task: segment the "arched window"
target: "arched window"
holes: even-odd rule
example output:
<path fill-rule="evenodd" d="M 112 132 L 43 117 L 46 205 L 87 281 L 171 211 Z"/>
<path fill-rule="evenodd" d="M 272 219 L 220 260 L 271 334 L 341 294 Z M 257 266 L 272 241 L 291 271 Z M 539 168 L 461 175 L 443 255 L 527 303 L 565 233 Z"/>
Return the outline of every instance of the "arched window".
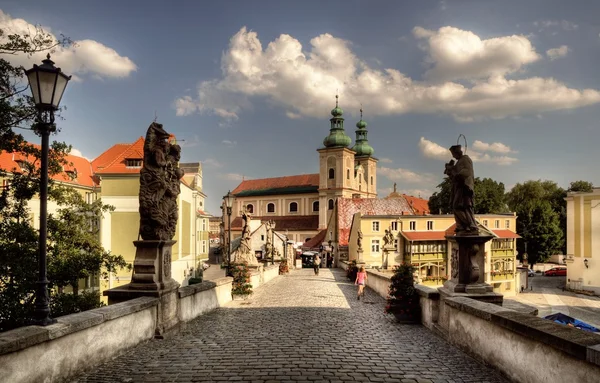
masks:
<path fill-rule="evenodd" d="M 347 179 L 350 179 L 350 171 L 351 170 L 347 169 Z"/>
<path fill-rule="evenodd" d="M 248 204 L 247 206 L 246 204 L 246 208 L 247 212 L 252 213 L 254 213 L 253 209 L 254 211 L 254 209 L 252 204 Z"/>
<path fill-rule="evenodd" d="M 295 202 L 291 202 L 289 205 L 289 211 L 292 212 L 297 212 L 298 210 L 298 204 Z"/>
<path fill-rule="evenodd" d="M 334 179 L 335 177 L 335 170 L 332 168 L 329 169 L 328 178 L 330 179 Z"/>
<path fill-rule="evenodd" d="M 275 211 L 275 205 L 273 203 L 269 203 L 267 206 L 267 212 L 270 213 L 274 213 Z"/>
<path fill-rule="evenodd" d="M 313 205 L 312 210 L 314 212 L 318 212 L 319 210 L 319 201 L 314 201 L 312 207 Z"/>
<path fill-rule="evenodd" d="M 373 185 L 373 176 L 371 176 L 371 185 Z"/>
<path fill-rule="evenodd" d="M 329 199 L 328 204 L 328 208 L 329 210 L 333 210 L 334 206 L 334 201 L 333 199 Z"/>

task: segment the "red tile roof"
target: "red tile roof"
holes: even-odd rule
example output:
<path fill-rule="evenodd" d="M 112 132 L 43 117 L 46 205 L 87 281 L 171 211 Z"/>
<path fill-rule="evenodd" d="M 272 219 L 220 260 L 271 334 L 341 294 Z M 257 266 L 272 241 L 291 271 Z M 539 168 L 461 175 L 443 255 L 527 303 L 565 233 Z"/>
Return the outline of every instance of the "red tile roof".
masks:
<path fill-rule="evenodd" d="M 126 159 L 143 159 L 144 138 L 141 137 L 132 144 L 116 144 L 100 155 L 99 157 L 92 161 L 92 166 L 97 174 L 136 174 L 140 172 L 141 168 L 128 168 L 126 165 Z"/>
<path fill-rule="evenodd" d="M 271 220 L 276 223 L 275 230 L 279 232 L 287 230 L 317 230 L 318 228 L 319 219 L 318 215 L 312 215 L 310 216 L 275 216 L 253 217 L 251 218 L 254 219 L 264 221 Z M 242 230 L 242 217 L 236 217 L 231 223 L 232 230 Z"/>
<path fill-rule="evenodd" d="M 72 185 L 78 185 L 88 187 L 93 187 L 98 186 L 93 177 L 92 166 L 88 159 L 70 154 L 65 156 L 65 160 L 69 163 L 64 166 L 64 171 L 51 177 L 53 180 Z M 0 168 L 8 172 L 15 170 L 19 172 L 21 168 L 17 161 L 25 161 L 33 164 L 37 167 L 39 164 L 34 157 L 30 157 L 22 153 L 12 153 L 2 152 L 0 155 Z M 76 176 L 74 179 L 66 172 L 76 172 Z M 30 144 L 35 148 L 40 149 L 40 145 L 34 144 Z"/>
<path fill-rule="evenodd" d="M 355 213 L 360 212 L 363 216 L 374 215 L 412 215 L 413 211 L 407 202 L 404 198 L 378 199 L 372 198 L 368 199 L 364 198 L 337 198 L 338 239 L 340 246 L 347 246 L 353 217 Z"/>
<path fill-rule="evenodd" d="M 522 237 L 515 233 L 510 230 L 502 229 L 498 230 L 492 230 L 494 234 L 495 234 L 500 238 L 506 239 L 515 238 L 520 238 Z"/>
<path fill-rule="evenodd" d="M 402 231 L 401 233 L 407 240 L 414 241 L 429 241 L 442 240 L 446 240 L 445 236 L 447 232 L 443 231 Z"/>
<path fill-rule="evenodd" d="M 243 181 L 231 192 L 236 195 L 258 195 L 281 194 L 285 193 L 285 189 L 293 189 L 298 192 L 317 192 L 319 185 L 319 174 L 305 174 L 303 175 L 299 175 L 269 178 L 246 180 Z"/>
<path fill-rule="evenodd" d="M 325 229 L 326 230 L 321 230 L 318 234 L 302 245 L 303 250 L 304 249 L 319 249 L 326 237 L 327 230 Z"/>
<path fill-rule="evenodd" d="M 414 211 L 414 214 L 419 215 L 426 215 L 430 214 L 430 212 L 428 204 L 428 200 L 427 200 L 420 198 L 403 194 L 403 196 L 407 201 Z"/>

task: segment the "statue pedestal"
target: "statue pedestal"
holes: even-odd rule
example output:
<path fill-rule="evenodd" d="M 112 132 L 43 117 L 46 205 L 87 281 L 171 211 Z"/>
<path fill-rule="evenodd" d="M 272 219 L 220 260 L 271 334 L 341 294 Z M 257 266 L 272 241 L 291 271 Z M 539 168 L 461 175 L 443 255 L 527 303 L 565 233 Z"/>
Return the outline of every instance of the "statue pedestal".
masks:
<path fill-rule="evenodd" d="M 490 235 L 454 235 L 446 237 L 451 243 L 450 279 L 444 283 L 444 289 L 453 293 L 481 294 L 494 291 L 492 286 L 484 282 L 484 265 L 485 243 L 494 237 Z"/>
<path fill-rule="evenodd" d="M 363 250 L 364 249 L 360 248 L 358 249 L 357 250 L 357 264 L 365 264 L 363 256 Z"/>
<path fill-rule="evenodd" d="M 159 298 L 157 325 L 155 332 L 155 337 L 162 337 L 168 332 L 175 329 L 177 322 L 177 293 L 179 285 L 171 276 L 171 259 L 172 247 L 177 241 L 150 240 L 134 241 L 136 249 L 132 279 L 132 282 L 126 285 L 104 291 L 104 295 L 108 297 L 108 305 L 146 296 Z"/>
<path fill-rule="evenodd" d="M 382 256 L 382 268 L 384 269 L 388 269 L 389 263 L 389 253 L 395 250 L 396 249 L 394 247 L 386 246 L 383 247 Z"/>

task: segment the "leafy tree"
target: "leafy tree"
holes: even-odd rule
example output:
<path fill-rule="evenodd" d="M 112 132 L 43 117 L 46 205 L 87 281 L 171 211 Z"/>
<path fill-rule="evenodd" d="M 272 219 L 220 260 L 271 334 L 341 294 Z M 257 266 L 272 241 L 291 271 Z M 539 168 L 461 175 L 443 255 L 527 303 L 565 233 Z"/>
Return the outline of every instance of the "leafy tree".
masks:
<path fill-rule="evenodd" d="M 485 214 L 502 213 L 508 211 L 505 201 L 505 188 L 503 183 L 495 181 L 490 178 L 482 178 L 476 177 L 474 181 L 475 190 L 474 191 L 474 210 L 476 214 Z M 442 183 L 437 186 L 440 190 L 432 195 L 429 200 L 429 208 L 432 213 L 448 214 L 452 213 L 451 198 L 452 186 L 449 178 L 445 177 Z"/>
<path fill-rule="evenodd" d="M 571 182 L 569 187 L 567 191 L 570 192 L 592 192 L 593 190 L 593 185 L 591 182 L 580 180 L 572 182 Z"/>
<path fill-rule="evenodd" d="M 520 259 L 525 251 L 526 243 L 529 263 L 545 262 L 551 255 L 564 251 L 566 226 L 566 211 L 564 199 L 566 192 L 553 181 L 531 180 L 514 186 L 511 191 L 505 194 L 509 208 L 517 214 L 517 231 L 523 238 L 516 243 Z"/>

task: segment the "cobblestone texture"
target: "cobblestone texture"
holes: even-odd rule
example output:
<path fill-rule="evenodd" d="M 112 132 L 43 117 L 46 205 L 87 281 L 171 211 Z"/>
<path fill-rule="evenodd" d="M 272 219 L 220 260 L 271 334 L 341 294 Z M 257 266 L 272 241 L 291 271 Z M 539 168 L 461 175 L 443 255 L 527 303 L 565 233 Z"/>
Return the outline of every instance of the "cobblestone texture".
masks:
<path fill-rule="evenodd" d="M 310 270 L 304 269 L 276 279 L 258 288 L 250 300 L 236 301 L 188 323 L 179 334 L 164 340 L 153 340 L 143 343 L 95 369 L 75 378 L 73 382 L 214 382 L 222 381 L 265 382 L 419 382 L 506 382 L 496 371 L 480 364 L 420 325 L 398 325 L 391 316 L 384 314 L 385 301 L 375 293 L 367 289 L 365 298 L 357 302 L 355 286 L 348 282 L 340 270 L 322 269 L 318 277 Z"/>

